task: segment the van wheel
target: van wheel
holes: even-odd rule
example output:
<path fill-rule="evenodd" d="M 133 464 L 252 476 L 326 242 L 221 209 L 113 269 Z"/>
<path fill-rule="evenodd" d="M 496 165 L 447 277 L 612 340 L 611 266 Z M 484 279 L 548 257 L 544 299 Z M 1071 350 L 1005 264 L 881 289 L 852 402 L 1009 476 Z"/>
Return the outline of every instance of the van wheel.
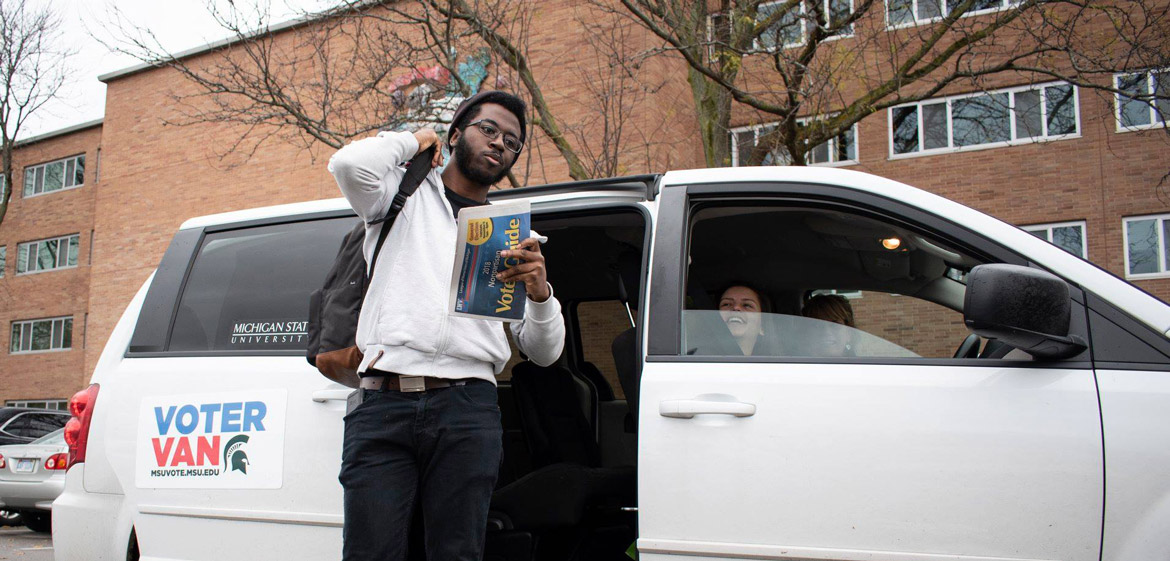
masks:
<path fill-rule="evenodd" d="M 136 536 L 136 530 L 132 528 L 129 540 L 126 561 L 139 561 L 140 556 L 138 543 Z"/>
<path fill-rule="evenodd" d="M 51 533 L 51 514 L 47 513 L 35 513 L 27 512 L 23 514 L 25 526 L 34 532 L 43 533 Z"/>
<path fill-rule="evenodd" d="M 4 510 L 0 510 L 0 527 L 9 526 L 19 526 L 23 525 L 23 519 L 21 513 L 17 511 Z"/>

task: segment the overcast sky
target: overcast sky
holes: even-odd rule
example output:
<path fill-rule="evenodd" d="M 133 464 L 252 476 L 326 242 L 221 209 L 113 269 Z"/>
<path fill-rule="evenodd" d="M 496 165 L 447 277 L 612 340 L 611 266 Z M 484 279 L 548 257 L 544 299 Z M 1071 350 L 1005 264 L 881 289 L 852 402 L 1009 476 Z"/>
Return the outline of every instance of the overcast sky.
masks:
<path fill-rule="evenodd" d="M 49 5 L 60 14 L 66 38 L 77 53 L 70 61 L 73 77 L 64 90 L 59 101 L 46 106 L 29 120 L 21 131 L 20 138 L 26 138 L 103 117 L 105 102 L 105 85 L 96 79 L 99 75 L 138 64 L 134 59 L 112 53 L 90 34 L 110 36 L 112 32 L 106 24 L 110 21 L 111 8 L 116 6 L 133 24 L 152 30 L 169 52 L 178 52 L 203 45 L 223 38 L 228 34 L 211 18 L 204 0 L 33 0 L 35 4 Z M 270 8 L 274 23 L 293 18 L 297 9 L 319 9 L 327 0 L 271 0 Z M 226 6 L 226 0 L 210 0 Z M 249 2 L 255 6 L 255 0 L 246 0 L 237 4 Z"/>

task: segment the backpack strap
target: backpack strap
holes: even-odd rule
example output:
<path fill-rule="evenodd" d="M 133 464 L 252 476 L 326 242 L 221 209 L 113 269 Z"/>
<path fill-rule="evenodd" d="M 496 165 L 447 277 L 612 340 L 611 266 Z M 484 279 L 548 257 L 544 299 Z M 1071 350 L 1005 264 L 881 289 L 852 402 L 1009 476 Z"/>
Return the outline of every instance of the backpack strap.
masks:
<path fill-rule="evenodd" d="M 368 278 L 372 279 L 374 268 L 382 247 L 396 218 L 401 211 L 407 200 L 424 180 L 431 170 L 430 164 L 437 146 L 433 146 L 419 153 L 412 158 L 399 186 L 398 190 L 384 216 L 366 223 L 370 225 L 384 223 L 374 250 L 369 269 Z"/>

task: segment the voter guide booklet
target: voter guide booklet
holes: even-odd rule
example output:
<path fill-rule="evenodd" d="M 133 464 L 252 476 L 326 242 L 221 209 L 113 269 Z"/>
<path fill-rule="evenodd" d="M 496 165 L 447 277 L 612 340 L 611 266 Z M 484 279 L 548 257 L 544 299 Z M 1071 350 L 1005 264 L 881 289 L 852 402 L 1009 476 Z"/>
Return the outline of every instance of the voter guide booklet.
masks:
<path fill-rule="evenodd" d="M 525 285 L 521 282 L 503 283 L 496 279 L 496 274 L 521 262 L 516 258 L 503 259 L 500 255 L 501 251 L 518 247 L 521 242 L 530 236 L 531 215 L 529 202 L 495 204 L 463 208 L 459 213 L 456 255 L 450 290 L 450 311 L 452 315 L 500 321 L 518 321 L 523 318 L 526 299 Z"/>

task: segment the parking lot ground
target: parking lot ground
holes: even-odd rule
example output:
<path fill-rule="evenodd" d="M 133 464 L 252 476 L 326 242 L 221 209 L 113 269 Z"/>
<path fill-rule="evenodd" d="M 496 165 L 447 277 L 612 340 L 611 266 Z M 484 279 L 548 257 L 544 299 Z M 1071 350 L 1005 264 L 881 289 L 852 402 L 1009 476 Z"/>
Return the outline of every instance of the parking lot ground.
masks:
<path fill-rule="evenodd" d="M 41 561 L 51 561 L 53 557 L 52 540 L 50 534 L 33 532 L 25 527 L 6 527 L 0 528 L 0 560 Z"/>

